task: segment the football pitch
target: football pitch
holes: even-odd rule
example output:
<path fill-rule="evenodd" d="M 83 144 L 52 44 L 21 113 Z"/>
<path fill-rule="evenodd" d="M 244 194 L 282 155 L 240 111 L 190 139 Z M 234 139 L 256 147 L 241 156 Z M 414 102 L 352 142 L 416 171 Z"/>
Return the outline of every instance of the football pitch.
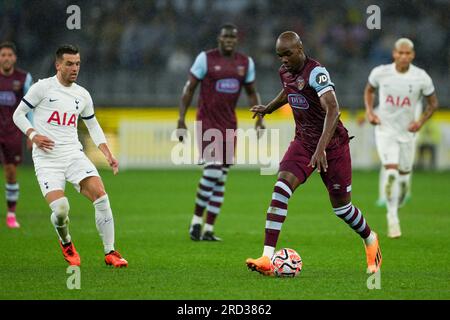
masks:
<path fill-rule="evenodd" d="M 70 274 L 66 273 L 67 265 L 62 256 L 55 232 L 50 222 L 50 211 L 40 192 L 32 168 L 22 167 L 19 173 L 21 192 L 17 215 L 22 228 L 15 230 L 8 230 L 2 217 L 0 228 L 0 299 L 234 299 L 443 299 L 450 299 L 450 207 L 448 195 L 450 188 L 450 172 L 416 172 L 413 177 L 413 197 L 400 212 L 403 237 L 394 241 L 386 237 L 385 209 L 376 207 L 378 172 L 353 172 L 353 203 L 361 208 L 370 226 L 379 234 L 383 258 L 379 289 L 368 290 L 364 248 L 362 242 L 356 233 L 334 215 L 328 200 L 326 191 L 317 173 L 295 192 L 289 203 L 289 211 L 277 248 L 288 247 L 298 250 L 303 260 L 303 270 L 298 278 L 266 278 L 257 273 L 248 271 L 245 265 L 246 258 L 261 256 L 266 214 L 276 176 L 261 176 L 257 170 L 231 169 L 226 187 L 225 201 L 215 229 L 217 235 L 223 238 L 224 242 L 194 242 L 189 239 L 188 228 L 192 215 L 197 185 L 201 170 L 170 170 L 124 171 L 114 178 L 111 171 L 101 171 L 112 206 L 116 230 L 116 248 L 130 262 L 127 269 L 113 269 L 104 265 L 102 245 L 95 226 L 93 206 L 67 183 L 66 190 L 70 205 L 70 233 L 81 258 L 81 289 L 69 290 L 66 283 Z"/>

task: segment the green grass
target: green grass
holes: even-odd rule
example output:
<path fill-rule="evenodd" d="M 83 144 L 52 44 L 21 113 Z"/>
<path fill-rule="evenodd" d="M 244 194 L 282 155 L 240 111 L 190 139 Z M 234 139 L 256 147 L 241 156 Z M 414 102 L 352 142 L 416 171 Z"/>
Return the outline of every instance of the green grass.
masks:
<path fill-rule="evenodd" d="M 413 179 L 413 198 L 400 212 L 403 237 L 397 240 L 386 239 L 385 210 L 376 207 L 378 172 L 355 172 L 353 179 L 353 202 L 361 208 L 370 225 L 380 236 L 384 262 L 381 274 L 381 290 L 368 290 L 366 286 L 365 257 L 361 240 L 348 226 L 335 216 L 328 201 L 326 191 L 319 177 L 315 175 L 295 193 L 289 204 L 289 213 L 277 247 L 292 247 L 302 255 L 304 266 L 300 276 L 293 279 L 267 278 L 246 269 L 244 261 L 248 257 L 256 257 L 261 255 L 265 221 L 265 212 L 269 203 L 275 176 L 260 176 L 258 171 L 231 170 L 228 181 L 224 207 L 217 221 L 216 232 L 225 240 L 221 243 L 192 242 L 187 235 L 200 171 L 124 171 L 114 178 L 109 171 L 101 171 L 112 204 L 116 229 L 116 247 L 130 263 L 127 269 L 111 269 L 104 265 L 101 241 L 95 229 L 93 206 L 68 184 L 66 188 L 71 207 L 70 232 L 82 259 L 81 276 L 81 290 L 67 290 L 66 264 L 58 246 L 56 234 L 50 222 L 49 208 L 41 195 L 32 168 L 20 168 L 21 193 L 17 216 L 22 226 L 19 230 L 8 230 L 3 221 L 0 226 L 0 299 L 450 299 L 450 208 L 448 194 L 450 187 L 450 173 L 415 173 Z"/>

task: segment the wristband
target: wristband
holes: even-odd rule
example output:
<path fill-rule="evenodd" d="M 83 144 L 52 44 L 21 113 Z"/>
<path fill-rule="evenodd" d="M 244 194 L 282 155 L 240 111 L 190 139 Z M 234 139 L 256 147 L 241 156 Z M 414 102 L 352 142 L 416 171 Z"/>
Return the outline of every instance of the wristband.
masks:
<path fill-rule="evenodd" d="M 36 131 L 32 131 L 29 136 L 29 139 L 32 141 L 34 137 L 35 135 L 36 137 L 37 133 Z"/>

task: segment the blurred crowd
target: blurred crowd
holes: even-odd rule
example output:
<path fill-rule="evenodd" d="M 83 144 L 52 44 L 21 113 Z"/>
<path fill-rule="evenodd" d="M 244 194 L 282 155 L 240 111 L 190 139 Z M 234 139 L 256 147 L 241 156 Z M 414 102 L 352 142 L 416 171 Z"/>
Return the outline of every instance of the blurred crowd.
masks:
<path fill-rule="evenodd" d="M 410 1 L 392 1 L 386 0 L 366 1 L 348 0 L 340 1 L 316 0 L 312 1 L 292 0 L 269 1 L 255 0 L 142 0 L 129 1 L 109 0 L 70 1 L 57 0 L 0 0 L 0 40 L 13 40 L 18 44 L 21 65 L 42 74 L 42 62 L 51 55 L 58 44 L 70 42 L 75 43 L 81 48 L 83 55 L 83 66 L 95 74 L 109 70 L 144 71 L 158 77 L 175 74 L 184 79 L 196 55 L 202 50 L 215 47 L 219 26 L 226 22 L 234 22 L 239 28 L 240 50 L 254 57 L 260 78 L 274 76 L 279 64 L 273 48 L 278 33 L 289 29 L 298 32 L 302 39 L 307 53 L 322 62 L 331 72 L 348 81 L 355 81 L 354 76 L 379 64 L 390 62 L 393 43 L 398 37 L 407 36 L 415 42 L 417 55 L 416 64 L 426 69 L 432 74 L 448 78 L 450 55 L 450 26 L 448 16 L 450 0 Z M 66 29 L 66 7 L 72 3 L 81 7 L 81 30 L 75 31 Z M 366 26 L 366 7 L 376 3 L 381 9 L 381 30 L 369 30 Z"/>

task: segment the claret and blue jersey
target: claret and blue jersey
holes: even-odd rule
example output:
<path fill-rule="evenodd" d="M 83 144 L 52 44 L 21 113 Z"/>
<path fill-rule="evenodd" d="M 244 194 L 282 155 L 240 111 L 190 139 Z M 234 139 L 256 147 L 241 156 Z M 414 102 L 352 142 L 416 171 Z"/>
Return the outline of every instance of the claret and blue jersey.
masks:
<path fill-rule="evenodd" d="M 201 86 L 198 104 L 197 120 L 201 121 L 204 129 L 214 128 L 225 132 L 226 129 L 237 129 L 237 122 L 235 112 L 236 105 L 243 85 L 252 83 L 255 79 L 255 66 L 253 60 L 249 57 L 243 54 L 237 52 L 231 57 L 224 57 L 217 48 L 199 54 L 196 59 L 190 70 L 192 76 L 201 81 Z"/>
<path fill-rule="evenodd" d="M 280 78 L 289 103 L 293 111 L 294 117 L 296 124 L 296 139 L 298 139 L 311 148 L 315 148 L 319 140 L 322 133 L 326 113 L 325 109 L 321 106 L 320 97 L 327 92 L 334 91 L 335 87 L 327 70 L 316 61 L 307 57 L 301 70 L 293 74 L 282 65 L 279 70 Z M 348 138 L 347 131 L 340 121 L 339 122 L 333 137 L 330 142 L 329 148 L 340 142 L 346 142 Z"/>

